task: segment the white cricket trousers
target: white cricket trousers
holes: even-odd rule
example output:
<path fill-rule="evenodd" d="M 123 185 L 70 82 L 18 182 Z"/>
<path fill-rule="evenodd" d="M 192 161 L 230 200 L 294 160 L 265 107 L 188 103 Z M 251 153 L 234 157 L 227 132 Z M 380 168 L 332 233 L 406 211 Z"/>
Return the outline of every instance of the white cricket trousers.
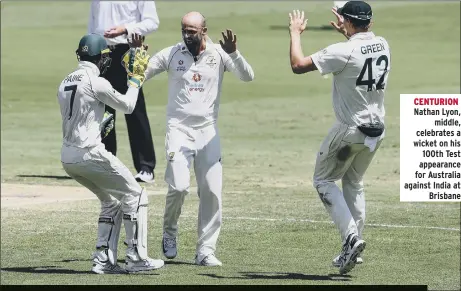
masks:
<path fill-rule="evenodd" d="M 168 125 L 166 135 L 165 144 L 167 163 L 165 175 L 165 181 L 168 185 L 164 217 L 164 235 L 171 238 L 177 237 L 178 231 L 178 221 L 185 196 L 189 193 L 190 185 L 190 168 L 193 161 L 198 190 L 199 202 L 197 233 L 198 237 L 196 248 L 197 259 L 200 261 L 210 254 L 215 252 L 216 246 L 222 223 L 222 172 L 220 139 L 216 123 L 203 128 L 195 129 L 179 125 Z"/>
<path fill-rule="evenodd" d="M 105 149 L 104 144 L 91 148 L 80 148 L 63 145 L 61 152 L 61 160 L 63 168 L 73 179 L 93 192 L 99 199 L 101 203 L 100 217 L 114 217 L 121 206 L 123 213 L 136 213 L 142 188 L 126 166 L 120 160 Z M 98 237 L 97 247 L 104 242 L 104 238 Z"/>
<path fill-rule="evenodd" d="M 363 184 L 363 177 L 382 141 L 384 134 L 375 139 L 368 138 L 355 126 L 350 126 L 340 123 L 336 123 L 329 131 L 321 146 L 317 156 L 313 179 L 313 183 L 326 209 L 337 227 L 344 242 L 350 233 L 356 233 L 361 239 L 365 221 L 365 194 Z M 369 147 L 365 145 L 365 139 L 374 141 L 375 149 L 371 152 Z M 335 183 L 338 179 L 342 181 L 342 191 Z"/>

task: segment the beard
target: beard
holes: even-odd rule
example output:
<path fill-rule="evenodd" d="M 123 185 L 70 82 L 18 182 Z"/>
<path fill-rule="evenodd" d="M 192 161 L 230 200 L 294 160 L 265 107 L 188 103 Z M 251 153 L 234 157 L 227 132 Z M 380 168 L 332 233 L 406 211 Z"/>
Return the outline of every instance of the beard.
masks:
<path fill-rule="evenodd" d="M 189 37 L 184 37 L 183 39 L 189 51 L 193 56 L 197 56 L 199 54 L 202 38 L 200 35 L 197 35 Z"/>

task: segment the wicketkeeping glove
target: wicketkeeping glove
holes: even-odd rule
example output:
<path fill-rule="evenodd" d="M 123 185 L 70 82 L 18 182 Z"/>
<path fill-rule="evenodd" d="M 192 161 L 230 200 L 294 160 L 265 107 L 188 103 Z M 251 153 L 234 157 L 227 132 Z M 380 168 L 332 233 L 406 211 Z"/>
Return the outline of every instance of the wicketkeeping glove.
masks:
<path fill-rule="evenodd" d="M 145 79 L 145 71 L 147 67 L 150 57 L 144 47 L 139 47 L 135 48 L 130 48 L 125 54 L 122 59 L 122 66 L 126 69 L 128 77 L 128 86 L 131 86 L 137 88 L 141 87 Z"/>
<path fill-rule="evenodd" d="M 106 111 L 104 114 L 103 120 L 101 124 L 101 139 L 104 139 L 110 132 L 114 127 L 114 115 Z"/>

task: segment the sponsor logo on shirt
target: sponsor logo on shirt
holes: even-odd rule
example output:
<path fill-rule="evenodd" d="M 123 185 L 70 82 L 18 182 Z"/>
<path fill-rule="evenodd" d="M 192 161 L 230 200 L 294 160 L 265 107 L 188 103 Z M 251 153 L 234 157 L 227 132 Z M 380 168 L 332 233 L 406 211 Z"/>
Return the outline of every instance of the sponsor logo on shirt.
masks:
<path fill-rule="evenodd" d="M 186 71 L 186 67 L 182 65 L 184 64 L 184 61 L 183 60 L 179 60 L 178 63 L 177 71 Z"/>
<path fill-rule="evenodd" d="M 192 80 L 196 83 L 191 83 L 189 86 L 189 91 L 193 91 L 204 92 L 204 85 L 200 83 L 198 83 L 202 80 L 202 76 L 198 73 L 194 73 L 192 77 Z"/>
<path fill-rule="evenodd" d="M 201 75 L 198 73 L 194 73 L 193 77 L 192 78 L 195 82 L 199 82 L 201 79 Z"/>

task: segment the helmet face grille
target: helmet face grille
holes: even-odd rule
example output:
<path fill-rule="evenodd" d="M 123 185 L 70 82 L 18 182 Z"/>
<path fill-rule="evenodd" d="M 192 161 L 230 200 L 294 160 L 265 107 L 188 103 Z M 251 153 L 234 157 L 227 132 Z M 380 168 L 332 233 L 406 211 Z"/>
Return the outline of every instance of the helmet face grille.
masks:
<path fill-rule="evenodd" d="M 110 58 L 109 53 L 104 53 L 103 55 L 102 53 L 101 61 L 100 59 L 99 66 L 100 72 L 101 74 L 105 74 L 107 70 L 110 66 L 112 61 L 111 56 Z"/>

